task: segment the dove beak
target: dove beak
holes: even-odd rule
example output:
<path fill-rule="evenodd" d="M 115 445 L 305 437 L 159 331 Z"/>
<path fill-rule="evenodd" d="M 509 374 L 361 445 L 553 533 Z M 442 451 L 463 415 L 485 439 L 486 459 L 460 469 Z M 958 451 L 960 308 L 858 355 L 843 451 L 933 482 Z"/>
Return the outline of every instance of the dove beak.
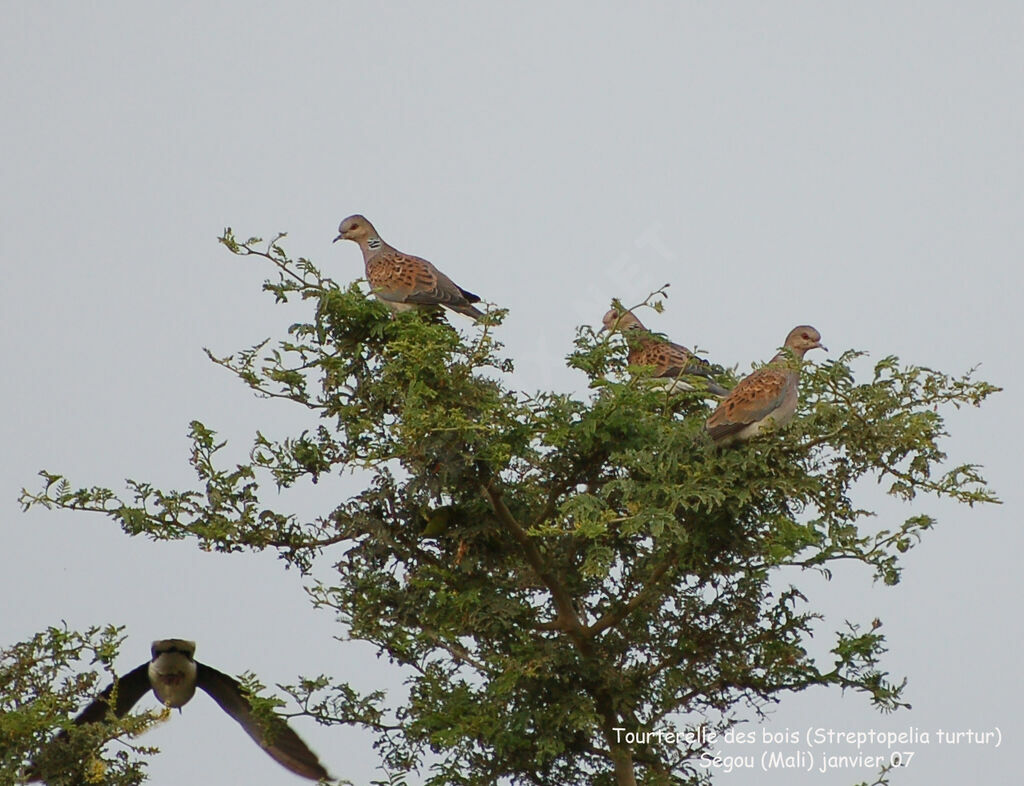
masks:
<path fill-rule="evenodd" d="M 818 348 L 821 348 L 823 351 L 828 352 L 828 348 L 819 342 L 817 342 L 814 346 Z"/>
<path fill-rule="evenodd" d="M 339 234 L 332 242 L 333 243 L 338 242 L 336 241 L 344 239 L 344 234 Z"/>

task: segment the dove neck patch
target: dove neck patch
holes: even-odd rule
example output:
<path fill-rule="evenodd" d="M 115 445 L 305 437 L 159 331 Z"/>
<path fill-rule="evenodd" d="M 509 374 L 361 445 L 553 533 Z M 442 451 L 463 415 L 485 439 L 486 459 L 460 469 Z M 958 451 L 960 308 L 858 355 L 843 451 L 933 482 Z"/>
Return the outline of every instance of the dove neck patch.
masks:
<path fill-rule="evenodd" d="M 372 250 L 376 250 L 380 248 L 382 244 L 382 240 L 378 237 L 372 237 L 367 240 L 367 244 L 368 248 Z"/>

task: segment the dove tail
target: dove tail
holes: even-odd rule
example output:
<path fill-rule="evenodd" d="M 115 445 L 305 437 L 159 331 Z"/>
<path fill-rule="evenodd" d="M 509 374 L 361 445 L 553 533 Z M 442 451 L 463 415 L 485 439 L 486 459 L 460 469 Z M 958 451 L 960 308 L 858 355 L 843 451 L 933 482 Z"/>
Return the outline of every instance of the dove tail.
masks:
<path fill-rule="evenodd" d="M 476 320 L 484 316 L 484 312 L 483 312 L 469 304 L 463 305 L 449 305 L 450 308 L 460 313 L 470 317 Z M 476 301 L 472 302 L 479 302 L 479 297 Z"/>

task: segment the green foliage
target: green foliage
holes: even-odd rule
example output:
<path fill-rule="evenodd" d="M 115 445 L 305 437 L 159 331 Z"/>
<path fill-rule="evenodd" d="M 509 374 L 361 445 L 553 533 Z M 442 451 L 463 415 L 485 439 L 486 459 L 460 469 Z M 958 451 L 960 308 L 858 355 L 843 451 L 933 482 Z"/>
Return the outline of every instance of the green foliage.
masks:
<path fill-rule="evenodd" d="M 227 551 L 274 549 L 290 564 L 315 577 L 310 590 L 315 604 L 335 610 L 349 636 L 373 643 L 407 675 L 408 697 L 397 703 L 321 676 L 290 689 L 304 710 L 329 723 L 353 723 L 374 730 L 388 783 L 417 770 L 432 784 L 553 783 L 567 784 L 697 784 L 707 777 L 694 768 L 695 748 L 617 743 L 614 727 L 643 730 L 702 723 L 723 732 L 744 711 L 758 713 L 785 694 L 819 684 L 863 693 L 882 711 L 902 707 L 901 688 L 878 664 L 886 646 L 878 620 L 836 633 L 831 663 L 813 660 L 805 646 L 818 617 L 798 585 L 801 568 L 825 573 L 838 560 L 861 562 L 887 585 L 900 581 L 900 558 L 935 522 L 920 511 L 880 528 L 853 498 L 858 480 L 874 478 L 897 500 L 912 502 L 923 493 L 967 503 L 996 502 L 974 464 L 949 465 L 941 444 L 947 407 L 978 404 L 998 389 L 967 374 L 956 377 L 882 358 L 867 381 L 856 381 L 853 370 L 864 358 L 852 351 L 803 371 L 799 418 L 784 431 L 729 450 L 715 450 L 702 431 L 709 407 L 699 394 L 665 395 L 628 372 L 623 339 L 581 328 L 567 363 L 587 375 L 588 395 L 510 389 L 511 366 L 492 334 L 504 314 L 494 311 L 465 337 L 432 311 L 392 314 L 355 284 L 339 288 L 305 260 L 290 261 L 276 238 L 262 251 L 257 238 L 241 243 L 228 230 L 220 240 L 234 253 L 268 260 L 279 272 L 265 287 L 277 300 L 312 300 L 310 321 L 291 326 L 288 338 L 214 360 L 262 396 L 287 399 L 317 414 L 319 427 L 279 441 L 258 432 L 248 463 L 222 469 L 217 458 L 223 444 L 205 424 L 191 423 L 192 462 L 201 483 L 195 490 L 165 492 L 129 479 L 127 496 L 102 488 L 75 489 L 60 475 L 45 473 L 42 492 L 23 492 L 22 504 L 104 512 L 131 534 L 163 539 L 194 538 L 200 548 Z M 365 489 L 310 522 L 271 507 L 264 486 L 288 487 L 354 468 L 363 472 Z"/>
<path fill-rule="evenodd" d="M 61 628 L 50 628 L 25 641 L 0 649 L 0 783 L 13 783 L 30 773 L 44 777 L 54 786 L 88 783 L 128 786 L 142 782 L 144 763 L 130 757 L 125 746 L 112 756 L 98 752 L 106 741 L 140 733 L 155 721 L 148 715 L 111 718 L 110 723 L 76 727 L 69 721 L 84 696 L 94 695 L 113 678 L 112 665 L 122 639 L 120 628 L 94 628 L 81 633 Z M 53 744 L 53 731 L 62 728 L 66 737 L 58 744 Z M 138 753 L 152 752 L 147 748 L 135 748 Z"/>

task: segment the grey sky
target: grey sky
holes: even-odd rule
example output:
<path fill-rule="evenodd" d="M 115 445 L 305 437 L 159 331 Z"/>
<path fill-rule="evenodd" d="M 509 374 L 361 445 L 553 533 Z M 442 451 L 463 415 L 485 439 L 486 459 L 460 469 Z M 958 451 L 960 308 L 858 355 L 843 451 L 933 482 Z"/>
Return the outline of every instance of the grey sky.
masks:
<path fill-rule="evenodd" d="M 259 290 L 267 269 L 230 256 L 214 239 L 227 224 L 243 236 L 288 231 L 287 246 L 343 282 L 363 275 L 360 255 L 352 244 L 330 245 L 340 217 L 362 211 L 391 244 L 434 261 L 463 286 L 512 310 L 501 335 L 517 364 L 520 388 L 580 388 L 582 379 L 561 365 L 578 323 L 596 324 L 613 295 L 631 303 L 671 281 L 667 311 L 649 324 L 742 369 L 771 355 L 794 324 L 813 323 L 833 352 L 853 347 L 956 373 L 981 362 L 981 376 L 1007 389 L 987 406 L 950 417 L 950 456 L 980 462 L 1006 505 L 970 510 L 922 499 L 911 509 L 864 488 L 864 502 L 900 520 L 918 510 L 938 516 L 940 528 L 909 556 L 902 586 L 869 588 L 861 571 L 840 572 L 831 585 L 802 576 L 829 614 L 825 634 L 851 619 L 883 618 L 892 652 L 884 665 L 908 677 L 912 711 L 879 717 L 858 697 L 809 692 L 786 700 L 769 728 L 1002 728 L 1002 749 L 926 746 L 895 784 L 1017 783 L 1019 775 L 1022 628 L 1019 579 L 1022 426 L 1018 304 L 1022 283 L 1024 11 L 1019 3 L 683 3 L 431 4 L 281 3 L 257 11 L 248 3 L 22 3 L 5 1 L 0 41 L 3 178 L 0 245 L 7 290 L 0 319 L 8 362 L 3 382 L 2 530 L 0 642 L 9 643 L 64 618 L 74 628 L 111 621 L 129 626 L 122 670 L 145 660 L 153 637 L 196 638 L 198 658 L 230 673 L 252 668 L 269 685 L 328 670 L 364 688 L 400 687 L 400 678 L 361 644 L 336 644 L 332 618 L 309 609 L 300 578 L 269 555 L 228 557 L 127 538 L 99 516 L 17 511 L 17 492 L 42 468 L 65 472 L 78 484 L 117 484 L 126 476 L 173 488 L 191 485 L 185 432 L 193 417 L 218 430 L 241 459 L 256 428 L 282 436 L 306 421 L 282 403 L 259 401 L 203 357 L 202 346 L 224 354 L 281 333 L 303 308 L 281 309 Z M 295 783 L 203 696 L 143 741 L 164 749 L 151 765 L 152 783 L 165 786 L 205 773 L 203 782 Z M 367 784 L 376 762 L 361 732 L 296 726 L 334 773 Z M 802 778 L 789 771 L 757 782 L 847 784 L 871 777 L 871 769 Z M 289 494 L 299 511 L 314 513 L 351 479 Z M 720 782 L 750 783 L 747 772 Z"/>

